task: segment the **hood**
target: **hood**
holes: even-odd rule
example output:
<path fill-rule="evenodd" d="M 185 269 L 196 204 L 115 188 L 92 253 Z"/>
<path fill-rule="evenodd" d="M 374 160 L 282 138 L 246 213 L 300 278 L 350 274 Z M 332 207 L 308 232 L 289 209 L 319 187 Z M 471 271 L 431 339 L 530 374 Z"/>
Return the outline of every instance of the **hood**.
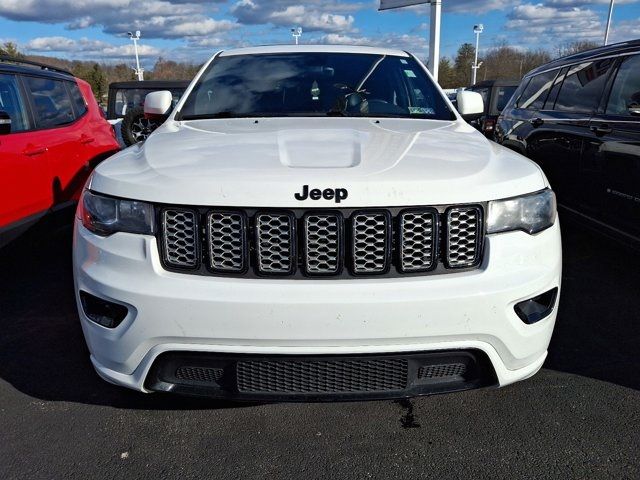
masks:
<path fill-rule="evenodd" d="M 336 207 L 336 195 L 304 195 L 304 190 L 341 190 L 340 207 L 431 205 L 479 202 L 524 194 L 545 188 L 547 183 L 540 169 L 531 161 L 486 139 L 477 131 L 462 121 L 451 122 L 403 119 L 323 118 L 265 118 L 261 119 L 226 119 L 179 122 L 168 121 L 143 143 L 124 150 L 101 164 L 96 170 L 91 181 L 92 190 L 121 197 L 171 204 L 257 207 Z"/>

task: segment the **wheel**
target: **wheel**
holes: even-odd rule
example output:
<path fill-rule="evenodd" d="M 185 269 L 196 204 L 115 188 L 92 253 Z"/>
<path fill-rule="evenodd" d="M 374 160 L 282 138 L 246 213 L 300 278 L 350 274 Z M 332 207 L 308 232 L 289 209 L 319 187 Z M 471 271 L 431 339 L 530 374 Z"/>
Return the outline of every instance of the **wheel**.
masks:
<path fill-rule="evenodd" d="M 127 112 L 121 124 L 121 131 L 123 140 L 126 145 L 129 146 L 145 140 L 154 130 L 160 126 L 160 123 L 152 120 L 146 119 L 144 116 L 144 111 L 143 107 L 135 107 Z"/>

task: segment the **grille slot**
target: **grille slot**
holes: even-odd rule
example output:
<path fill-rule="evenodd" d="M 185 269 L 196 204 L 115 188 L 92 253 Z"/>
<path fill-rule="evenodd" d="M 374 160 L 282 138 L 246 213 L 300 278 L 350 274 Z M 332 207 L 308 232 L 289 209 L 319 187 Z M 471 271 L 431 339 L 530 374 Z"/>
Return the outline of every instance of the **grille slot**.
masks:
<path fill-rule="evenodd" d="M 447 248 L 446 259 L 447 263 L 450 268 L 462 268 L 471 267 L 477 265 L 480 259 L 482 236 L 481 238 L 482 215 L 481 210 L 477 207 L 455 207 L 447 210 Z"/>
<path fill-rule="evenodd" d="M 467 370 L 467 366 L 463 363 L 454 363 L 450 364 L 446 364 L 423 366 L 419 368 L 418 375 L 418 379 L 424 379 L 441 378 L 463 376 Z"/>
<path fill-rule="evenodd" d="M 341 267 L 342 245 L 342 218 L 336 214 L 311 214 L 306 216 L 304 220 L 305 236 L 305 266 L 307 274 L 316 275 L 328 275 L 338 273 Z"/>
<path fill-rule="evenodd" d="M 198 265 L 197 221 L 196 212 L 188 210 L 180 210 L 168 209 L 163 211 L 164 251 L 165 262 L 171 266 L 181 268 L 194 268 Z"/>
<path fill-rule="evenodd" d="M 437 213 L 433 211 L 410 211 L 408 212 L 403 212 L 400 217 L 400 237 L 399 244 L 400 252 L 399 254 L 401 271 L 409 273 L 427 271 L 435 267 L 437 242 Z"/>
<path fill-rule="evenodd" d="M 242 213 L 224 212 L 210 212 L 208 216 L 207 226 L 208 230 L 209 260 L 209 265 L 213 271 L 223 272 L 238 273 L 246 270 L 246 261 L 247 257 L 246 250 L 246 222 L 245 217 Z"/>
<path fill-rule="evenodd" d="M 268 393 L 295 393 L 378 392 L 402 390 L 407 387 L 408 361 L 402 358 L 389 358 L 391 359 L 304 361 L 242 361 L 237 363 L 237 385 L 239 392 Z"/>
<path fill-rule="evenodd" d="M 391 231 L 389 215 L 385 212 L 380 212 L 366 213 L 362 212 L 354 214 L 352 221 L 353 251 L 353 271 L 357 274 L 380 274 L 384 273 L 388 270 L 390 258 L 389 252 Z"/>
<path fill-rule="evenodd" d="M 261 273 L 270 274 L 285 274 L 292 273 L 295 267 L 294 258 L 295 247 L 294 236 L 294 219 L 289 214 L 271 213 L 261 213 L 256 216 L 256 233 L 258 268 Z"/>
<path fill-rule="evenodd" d="M 182 366 L 177 369 L 175 375 L 177 379 L 184 380 L 201 382 L 212 383 L 218 383 L 222 378 L 225 371 L 221 368 L 208 368 L 202 367 Z"/>

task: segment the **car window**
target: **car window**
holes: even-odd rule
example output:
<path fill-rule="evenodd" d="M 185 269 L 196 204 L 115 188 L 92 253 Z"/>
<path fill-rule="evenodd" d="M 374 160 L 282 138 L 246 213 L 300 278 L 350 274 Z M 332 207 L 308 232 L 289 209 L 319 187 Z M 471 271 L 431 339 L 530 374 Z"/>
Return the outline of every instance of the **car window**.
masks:
<path fill-rule="evenodd" d="M 88 108 L 84 98 L 78 86 L 75 82 L 69 82 L 68 84 L 70 88 L 71 96 L 73 103 L 75 107 L 77 116 L 81 116 L 86 112 Z"/>
<path fill-rule="evenodd" d="M 542 73 L 533 77 L 524 91 L 518 102 L 518 107 L 528 109 L 540 109 L 543 107 L 550 89 L 558 73 L 557 69 L 549 72 Z"/>
<path fill-rule="evenodd" d="M 496 92 L 497 97 L 496 104 L 496 109 L 498 113 L 502 112 L 511 98 L 517 90 L 517 86 L 500 86 L 502 87 L 497 87 Z"/>
<path fill-rule="evenodd" d="M 487 112 L 488 110 L 489 92 L 489 88 L 475 88 L 473 89 L 468 89 L 471 91 L 478 93 L 482 96 L 484 105 L 484 112 Z"/>
<path fill-rule="evenodd" d="M 553 110 L 558 95 L 564 79 L 570 67 L 563 67 L 560 71 L 553 83 L 546 101 L 544 107 L 545 110 Z"/>
<path fill-rule="evenodd" d="M 44 78 L 25 76 L 24 78 L 27 89 L 31 94 L 35 111 L 34 112 L 38 128 L 50 128 L 67 124 L 74 121 L 74 116 L 71 101 L 66 89 L 63 81 Z"/>
<path fill-rule="evenodd" d="M 640 109 L 640 55 L 635 55 L 624 60 L 619 69 L 610 95 L 606 111 L 607 114 L 618 115 L 631 115 L 629 107 L 635 104 Z"/>
<path fill-rule="evenodd" d="M 571 66 L 563 82 L 555 104 L 554 109 L 559 111 L 576 112 L 591 112 L 597 108 L 599 104 L 607 77 L 609 71 L 613 62 L 610 58 L 595 62 L 589 62 Z"/>
<path fill-rule="evenodd" d="M 150 88 L 127 88 L 127 89 L 118 89 L 115 94 L 115 116 L 124 116 L 130 109 L 138 107 L 143 107 L 145 98 L 147 94 L 155 91 L 164 90 L 163 88 L 152 89 Z M 169 88 L 165 89 L 172 93 L 172 105 L 175 106 L 181 97 L 185 90 L 185 88 L 180 87 L 178 88 Z"/>
<path fill-rule="evenodd" d="M 328 115 L 405 117 L 450 120 L 455 118 L 438 89 L 414 58 L 384 55 L 339 53 L 295 53 L 266 54 L 221 56 L 214 60 L 200 79 L 183 105 L 180 119 L 188 119 L 221 116 L 321 116 Z"/>
<path fill-rule="evenodd" d="M 6 112 L 11 119 L 11 132 L 19 132 L 31 129 L 29 118 L 24 100 L 21 96 L 17 79 L 14 75 L 0 74 L 0 111 Z"/>

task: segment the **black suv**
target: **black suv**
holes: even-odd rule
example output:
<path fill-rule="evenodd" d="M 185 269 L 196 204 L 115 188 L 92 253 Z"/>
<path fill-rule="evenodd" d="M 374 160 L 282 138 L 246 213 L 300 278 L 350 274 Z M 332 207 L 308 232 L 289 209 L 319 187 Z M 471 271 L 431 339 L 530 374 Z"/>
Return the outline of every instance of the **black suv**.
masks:
<path fill-rule="evenodd" d="M 640 39 L 599 48 L 556 60 L 528 73 L 498 120 L 496 138 L 498 142 L 531 158 L 542 166 L 557 194 L 559 203 L 569 211 L 577 214 L 603 231 L 629 241 L 636 246 L 640 245 Z"/>
<path fill-rule="evenodd" d="M 466 90 L 476 92 L 482 95 L 484 102 L 484 114 L 477 120 L 469 122 L 475 127 L 483 133 L 488 139 L 494 139 L 495 127 L 499 116 L 519 86 L 519 81 L 515 80 L 485 80 L 470 87 Z"/>

